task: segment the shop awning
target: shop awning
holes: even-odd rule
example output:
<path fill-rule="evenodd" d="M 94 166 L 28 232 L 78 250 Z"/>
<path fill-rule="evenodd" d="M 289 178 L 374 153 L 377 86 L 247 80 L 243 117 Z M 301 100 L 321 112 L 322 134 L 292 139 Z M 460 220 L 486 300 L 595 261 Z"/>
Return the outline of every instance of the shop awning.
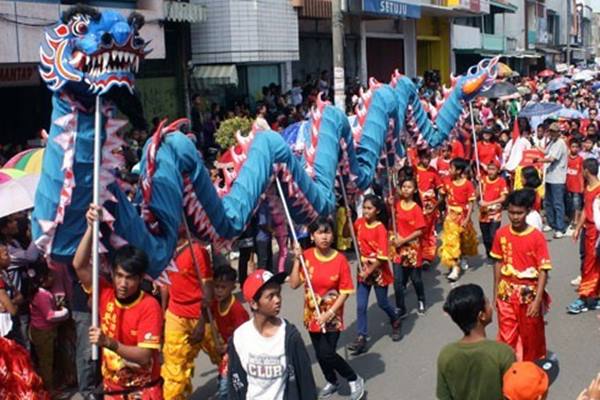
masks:
<path fill-rule="evenodd" d="M 510 3 L 509 1 L 505 0 L 504 1 L 500 0 L 490 0 L 490 3 L 491 11 L 503 13 L 516 13 L 518 7 Z M 493 9 L 495 8 L 496 10 Z"/>
<path fill-rule="evenodd" d="M 562 52 L 558 50 L 551 48 L 540 46 L 536 46 L 536 50 L 540 51 L 547 54 L 553 54 L 558 55 L 562 54 Z"/>
<path fill-rule="evenodd" d="M 235 65 L 203 65 L 194 67 L 192 73 L 192 78 L 201 86 L 231 85 L 238 86 L 238 79 L 237 70 Z"/>
<path fill-rule="evenodd" d="M 204 5 L 174 1 L 170 0 L 163 3 L 163 7 L 166 20 L 176 22 L 200 23 L 206 20 L 206 8 Z"/>

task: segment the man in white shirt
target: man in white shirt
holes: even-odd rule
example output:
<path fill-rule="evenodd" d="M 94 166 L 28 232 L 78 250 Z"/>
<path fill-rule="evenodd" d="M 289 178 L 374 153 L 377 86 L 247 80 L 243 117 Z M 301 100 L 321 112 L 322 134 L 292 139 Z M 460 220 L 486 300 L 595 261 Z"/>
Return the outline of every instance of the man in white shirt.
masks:
<path fill-rule="evenodd" d="M 550 140 L 547 145 L 545 151 L 545 157 L 537 161 L 548 164 L 545 173 L 545 190 L 544 207 L 549 228 L 555 231 L 554 238 L 561 238 L 565 236 L 566 227 L 565 220 L 565 205 L 564 201 L 566 185 L 568 154 L 568 149 L 566 143 L 560 136 L 560 125 L 557 123 L 552 123 L 549 128 Z M 546 227 L 544 230 L 549 231 Z"/>
<path fill-rule="evenodd" d="M 262 268 L 247 277 L 243 287 L 243 294 L 253 313 L 253 318 L 236 329 L 233 335 L 228 352 L 229 358 L 228 374 L 229 384 L 229 399 L 276 400 L 313 400 L 317 398 L 317 392 L 311 368 L 311 362 L 299 332 L 294 325 L 278 316 L 281 308 L 281 285 L 287 277 L 285 273 L 274 274 Z"/>

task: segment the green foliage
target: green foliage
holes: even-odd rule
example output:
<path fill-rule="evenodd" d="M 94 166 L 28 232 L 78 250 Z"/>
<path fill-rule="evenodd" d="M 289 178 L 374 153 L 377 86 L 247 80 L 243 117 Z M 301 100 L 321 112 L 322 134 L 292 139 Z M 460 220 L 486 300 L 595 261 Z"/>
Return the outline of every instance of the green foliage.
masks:
<path fill-rule="evenodd" d="M 216 133 L 215 138 L 216 142 L 220 145 L 223 150 L 229 148 L 237 143 L 235 136 L 236 132 L 240 131 L 242 136 L 247 136 L 251 131 L 253 122 L 251 119 L 243 117 L 235 117 L 223 121 Z"/>

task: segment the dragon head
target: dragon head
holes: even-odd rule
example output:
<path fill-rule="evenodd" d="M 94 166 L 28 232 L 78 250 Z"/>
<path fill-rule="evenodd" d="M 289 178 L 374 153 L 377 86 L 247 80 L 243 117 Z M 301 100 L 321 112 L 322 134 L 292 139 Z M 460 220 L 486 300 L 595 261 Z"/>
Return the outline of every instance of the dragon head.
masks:
<path fill-rule="evenodd" d="M 469 100 L 477 96 L 480 92 L 488 89 L 493 85 L 497 75 L 497 64 L 500 57 L 495 57 L 491 59 L 484 59 L 477 65 L 471 67 L 468 71 L 466 75 L 460 78 L 458 83 L 461 87 L 462 96 L 465 100 Z"/>
<path fill-rule="evenodd" d="M 112 87 L 124 87 L 133 92 L 134 74 L 138 72 L 140 63 L 148 52 L 146 48 L 147 43 L 138 34 L 145 21 L 142 15 L 134 12 L 127 18 L 114 11 L 105 11 L 101 13 L 94 8 L 80 5 L 66 11 L 59 22 L 48 29 L 40 47 L 40 73 L 50 90 L 57 91 L 67 89 L 81 95 L 101 95 L 107 93 Z"/>

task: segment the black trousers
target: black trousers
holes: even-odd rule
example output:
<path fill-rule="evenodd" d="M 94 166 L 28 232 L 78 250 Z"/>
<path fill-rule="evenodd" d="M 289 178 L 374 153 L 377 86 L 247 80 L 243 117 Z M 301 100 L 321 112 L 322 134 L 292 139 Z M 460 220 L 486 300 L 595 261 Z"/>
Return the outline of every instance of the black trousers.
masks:
<path fill-rule="evenodd" d="M 482 234 L 482 238 L 485 248 L 487 256 L 490 257 L 490 254 L 493 242 L 496 232 L 500 228 L 501 222 L 499 221 L 487 222 L 489 223 L 480 222 L 480 229 Z"/>
<path fill-rule="evenodd" d="M 257 268 L 261 268 L 269 271 L 274 272 L 273 265 L 273 256 L 272 241 L 260 241 L 256 240 L 255 242 L 257 257 Z"/>
<path fill-rule="evenodd" d="M 326 380 L 330 383 L 335 384 L 338 382 L 336 372 L 349 381 L 353 381 L 357 379 L 357 375 L 347 362 L 336 352 L 340 332 L 336 332 L 316 333 L 310 332 L 310 336 L 316 355 L 318 362 Z"/>
<path fill-rule="evenodd" d="M 394 282 L 394 289 L 396 308 L 402 313 L 406 312 L 405 299 L 405 288 L 408 281 L 410 279 L 415 289 L 418 301 L 425 302 L 425 295 L 424 286 L 422 278 L 422 268 L 415 268 L 403 267 L 399 264 L 393 264 Z"/>
<path fill-rule="evenodd" d="M 248 264 L 250 257 L 255 251 L 254 247 L 244 247 L 239 249 L 238 272 L 238 276 L 240 287 L 242 287 L 247 277 L 248 273 Z"/>

